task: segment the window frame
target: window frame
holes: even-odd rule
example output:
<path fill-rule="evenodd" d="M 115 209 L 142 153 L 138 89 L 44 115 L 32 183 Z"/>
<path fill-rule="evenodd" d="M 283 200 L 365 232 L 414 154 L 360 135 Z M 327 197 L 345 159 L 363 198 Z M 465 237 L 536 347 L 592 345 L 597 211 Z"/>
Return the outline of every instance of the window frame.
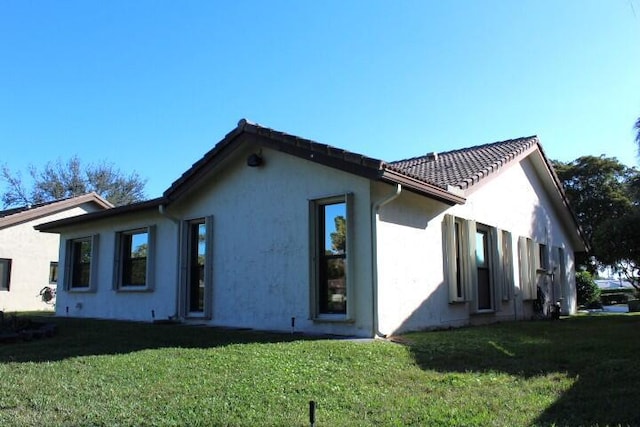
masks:
<path fill-rule="evenodd" d="M 144 292 L 153 291 L 155 287 L 155 264 L 156 242 L 156 225 L 124 230 L 116 232 L 115 245 L 114 268 L 114 290 L 121 292 Z M 147 253 L 145 259 L 145 284 L 134 284 L 124 283 L 125 269 L 128 258 L 126 254 L 131 252 L 130 244 L 126 249 L 125 244 L 129 241 L 129 237 L 141 234 L 147 234 Z"/>
<path fill-rule="evenodd" d="M 64 280 L 64 289 L 69 292 L 93 292 L 97 291 L 98 281 L 99 241 L 100 234 L 95 235 L 73 238 L 66 240 Z M 91 251 L 89 265 L 89 281 L 87 286 L 79 286 L 74 284 L 75 276 L 75 266 L 76 250 L 75 243 L 88 242 L 91 246 Z"/>
<path fill-rule="evenodd" d="M 479 313 L 496 311 L 496 304 L 494 296 L 496 289 L 496 282 L 495 278 L 497 274 L 495 267 L 497 259 L 496 254 L 495 236 L 497 235 L 497 229 L 483 224 L 477 224 L 474 238 L 475 240 L 475 253 L 476 261 L 475 266 L 476 276 L 474 292 L 474 305 L 475 311 Z M 480 271 L 486 271 L 487 289 L 488 306 L 480 307 L 481 300 L 480 295 L 481 278 Z M 482 236 L 482 262 L 480 262 L 478 240 L 478 236 Z"/>
<path fill-rule="evenodd" d="M 354 268 L 352 260 L 354 259 L 353 192 L 336 195 L 309 200 L 310 248 L 310 310 L 311 318 L 315 321 L 338 322 L 352 322 L 354 318 Z M 333 254 L 329 257 L 344 259 L 345 279 L 345 312 L 332 312 L 325 310 L 321 303 L 323 296 L 328 290 L 323 283 L 322 277 L 323 265 L 329 255 L 321 253 L 325 246 L 326 236 L 324 211 L 325 207 L 341 203 L 345 204 L 345 220 L 346 230 L 344 254 Z"/>
<path fill-rule="evenodd" d="M 57 285 L 59 278 L 59 265 L 58 261 L 52 261 L 50 262 L 49 271 L 49 284 L 52 285 Z"/>
<path fill-rule="evenodd" d="M 210 320 L 214 318 L 214 242 L 214 215 L 203 216 L 186 220 L 180 221 L 180 234 L 181 238 L 180 249 L 180 279 L 179 302 L 179 311 L 180 315 L 190 319 L 201 319 Z M 190 262 L 193 251 L 192 242 L 190 235 L 193 226 L 196 226 L 204 223 L 206 236 L 205 238 L 204 275 L 204 307 L 203 311 L 192 311 L 190 305 L 190 292 L 189 288 L 192 275 Z"/>
<path fill-rule="evenodd" d="M 0 277 L 0 291 L 4 291 L 9 292 L 11 289 L 11 277 L 12 259 L 6 258 L 0 258 L 0 264 L 4 264 L 3 273 Z"/>

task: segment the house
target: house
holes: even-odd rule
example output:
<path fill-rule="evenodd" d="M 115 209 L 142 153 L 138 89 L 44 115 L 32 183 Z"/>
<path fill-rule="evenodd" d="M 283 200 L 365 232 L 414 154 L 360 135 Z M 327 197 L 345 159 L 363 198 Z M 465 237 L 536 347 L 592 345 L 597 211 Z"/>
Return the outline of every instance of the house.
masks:
<path fill-rule="evenodd" d="M 35 226 L 43 223 L 102 210 L 113 207 L 110 203 L 94 193 L 52 202 L 0 211 L 0 311 L 53 310 L 55 292 L 43 292 L 45 286 L 55 291 L 58 273 L 59 235 L 46 234 L 33 230 Z"/>
<path fill-rule="evenodd" d="M 565 315 L 576 312 L 574 252 L 586 250 L 585 242 L 561 186 L 536 137 L 522 138 L 388 163 L 260 126 L 243 120 L 156 199 L 36 226 L 39 231 L 60 234 L 63 286 L 58 291 L 58 315 L 149 321 L 169 318 L 208 325 L 372 337 L 412 330 L 531 318 L 538 299 L 546 311 L 558 300 Z"/>

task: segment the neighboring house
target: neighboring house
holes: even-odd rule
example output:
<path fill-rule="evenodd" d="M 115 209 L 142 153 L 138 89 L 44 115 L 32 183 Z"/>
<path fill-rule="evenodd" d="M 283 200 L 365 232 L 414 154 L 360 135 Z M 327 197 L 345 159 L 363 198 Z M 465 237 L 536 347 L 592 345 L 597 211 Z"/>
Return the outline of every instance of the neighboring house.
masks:
<path fill-rule="evenodd" d="M 58 291 L 57 314 L 81 317 L 144 320 L 171 318 L 211 325 L 373 337 L 426 328 L 437 328 L 532 317 L 538 286 L 545 291 L 545 309 L 560 299 L 564 314 L 576 312 L 574 252 L 585 250 L 585 243 L 560 183 L 535 136 L 387 163 L 243 121 L 169 187 L 161 198 L 36 226 L 41 231 L 61 234 L 62 285 Z"/>
<path fill-rule="evenodd" d="M 111 204 L 93 192 L 85 195 L 58 201 L 0 211 L 0 311 L 53 310 L 54 299 L 44 302 L 49 297 L 54 297 L 55 293 L 43 296 L 41 292 L 45 286 L 55 290 L 58 276 L 59 235 L 46 234 L 35 231 L 33 227 L 43 223 L 111 208 Z"/>

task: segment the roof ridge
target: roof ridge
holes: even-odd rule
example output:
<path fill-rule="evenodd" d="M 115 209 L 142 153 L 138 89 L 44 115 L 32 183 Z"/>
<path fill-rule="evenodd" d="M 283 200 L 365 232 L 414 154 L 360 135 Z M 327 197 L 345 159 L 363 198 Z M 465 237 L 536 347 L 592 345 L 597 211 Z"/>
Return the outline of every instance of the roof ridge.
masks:
<path fill-rule="evenodd" d="M 479 145 L 469 147 L 465 147 L 447 151 L 439 152 L 434 152 L 432 153 L 437 154 L 437 158 L 433 160 L 429 160 L 429 156 L 431 153 L 426 154 L 398 160 L 391 161 L 389 164 L 400 163 L 415 160 L 425 159 L 425 161 L 437 161 L 442 156 L 471 151 L 477 150 L 501 144 L 506 144 L 520 141 L 525 140 L 533 139 L 537 140 L 538 138 L 536 134 L 528 136 L 508 139 L 506 140 L 496 141 Z"/>

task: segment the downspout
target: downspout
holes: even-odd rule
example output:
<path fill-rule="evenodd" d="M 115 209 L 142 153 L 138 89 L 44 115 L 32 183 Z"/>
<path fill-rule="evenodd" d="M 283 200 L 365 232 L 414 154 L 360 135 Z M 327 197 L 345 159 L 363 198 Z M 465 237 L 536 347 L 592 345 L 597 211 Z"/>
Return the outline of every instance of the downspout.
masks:
<path fill-rule="evenodd" d="M 180 220 L 167 212 L 165 204 L 160 204 L 158 210 L 160 215 L 165 217 L 171 221 L 176 224 L 177 230 L 178 254 L 176 258 L 176 287 L 175 310 L 175 317 L 179 319 L 180 307 L 180 299 L 181 301 L 180 292 L 180 274 L 181 270 L 180 265 L 180 259 L 181 255 L 180 253 L 182 246 L 182 234 L 180 228 Z"/>
<path fill-rule="evenodd" d="M 371 257 L 372 267 L 372 336 L 375 338 L 380 337 L 384 338 L 387 336 L 379 331 L 378 310 L 378 281 L 377 248 L 377 220 L 380 208 L 397 198 L 402 192 L 402 184 L 396 184 L 396 189 L 385 197 L 374 204 L 372 204 L 371 215 L 371 225 L 372 253 Z"/>

